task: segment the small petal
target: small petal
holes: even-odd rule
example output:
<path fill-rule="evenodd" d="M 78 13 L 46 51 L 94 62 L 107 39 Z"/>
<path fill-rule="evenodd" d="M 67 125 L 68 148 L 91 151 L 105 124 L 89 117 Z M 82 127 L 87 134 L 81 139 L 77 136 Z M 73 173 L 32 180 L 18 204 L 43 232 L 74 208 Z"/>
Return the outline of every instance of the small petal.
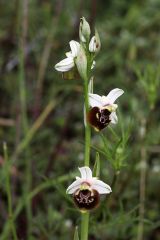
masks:
<path fill-rule="evenodd" d="M 74 62 L 72 57 L 67 57 L 69 58 L 66 58 L 61 61 L 55 65 L 55 69 L 58 71 L 63 72 L 69 71 L 70 69 L 74 67 Z"/>
<path fill-rule="evenodd" d="M 76 190 L 80 188 L 82 181 L 82 179 L 78 178 L 80 179 L 78 179 L 71 184 L 67 189 L 66 192 L 69 194 L 73 194 Z"/>
<path fill-rule="evenodd" d="M 76 41 L 73 40 L 69 42 L 72 54 L 73 57 L 77 57 L 80 46 L 80 44 Z"/>
<path fill-rule="evenodd" d="M 95 69 L 94 68 L 96 64 L 96 61 L 93 61 L 91 68 L 91 69 Z"/>
<path fill-rule="evenodd" d="M 91 78 L 88 85 L 88 93 L 93 93 L 93 81 L 94 77 L 91 77 Z"/>
<path fill-rule="evenodd" d="M 81 177 L 84 181 L 84 179 L 87 180 L 91 180 L 92 178 L 92 172 L 90 168 L 86 166 L 84 167 L 79 168 L 79 170 L 81 174 Z"/>
<path fill-rule="evenodd" d="M 90 93 L 89 96 L 89 105 L 92 107 L 102 107 L 103 106 L 102 97 L 96 94 L 94 94 Z"/>
<path fill-rule="evenodd" d="M 71 57 L 73 58 L 71 50 L 70 52 L 68 52 L 65 54 L 68 58 Z"/>
<path fill-rule="evenodd" d="M 92 189 L 93 189 L 97 190 L 99 193 L 100 194 L 107 194 L 111 192 L 112 192 L 111 187 L 107 184 L 100 180 L 95 179 L 93 182 L 92 187 L 91 185 Z"/>
<path fill-rule="evenodd" d="M 112 90 L 111 90 L 107 96 L 106 97 L 106 103 L 109 104 L 107 103 L 111 104 L 114 103 L 117 98 L 121 96 L 124 92 L 122 89 L 116 88 Z"/>
<path fill-rule="evenodd" d="M 116 124 L 117 124 L 118 120 L 118 118 L 115 112 L 112 112 L 110 115 L 110 117 L 111 123 Z"/>

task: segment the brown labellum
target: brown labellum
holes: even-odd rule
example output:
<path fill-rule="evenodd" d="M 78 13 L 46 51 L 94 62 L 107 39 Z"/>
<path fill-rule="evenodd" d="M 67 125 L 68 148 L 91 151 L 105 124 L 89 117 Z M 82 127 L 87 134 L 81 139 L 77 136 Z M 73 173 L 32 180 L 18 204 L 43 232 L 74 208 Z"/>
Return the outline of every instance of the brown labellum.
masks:
<path fill-rule="evenodd" d="M 94 107 L 88 112 L 87 117 L 87 119 L 88 123 L 92 125 L 95 129 L 95 130 L 99 131 L 105 128 L 110 122 L 111 121 L 109 117 L 110 117 L 111 112 L 107 109 L 99 109 L 98 107 Z"/>
<path fill-rule="evenodd" d="M 83 211 L 90 210 L 94 209 L 95 208 L 99 205 L 99 199 L 100 201 L 99 193 L 95 190 L 85 189 L 81 190 L 79 189 L 73 194 L 73 198 L 76 205 L 79 209 Z"/>

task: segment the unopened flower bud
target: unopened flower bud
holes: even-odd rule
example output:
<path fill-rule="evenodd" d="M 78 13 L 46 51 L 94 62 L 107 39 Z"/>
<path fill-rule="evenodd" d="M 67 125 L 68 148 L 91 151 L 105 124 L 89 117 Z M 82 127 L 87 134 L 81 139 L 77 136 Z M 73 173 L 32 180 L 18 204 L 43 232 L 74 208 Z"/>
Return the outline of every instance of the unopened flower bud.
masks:
<path fill-rule="evenodd" d="M 90 42 L 89 45 L 89 51 L 95 53 L 99 52 L 101 45 L 101 44 L 98 32 L 97 33 L 97 29 L 95 32 L 95 36 L 92 37 Z"/>
<path fill-rule="evenodd" d="M 80 22 L 79 33 L 80 40 L 83 42 L 85 42 L 89 41 L 91 31 L 90 28 L 89 24 L 84 17 L 82 17 Z"/>
<path fill-rule="evenodd" d="M 75 60 L 76 65 L 79 73 L 82 78 L 85 79 L 87 76 L 87 58 L 84 50 L 82 46 L 80 46 L 80 47 L 77 58 Z"/>

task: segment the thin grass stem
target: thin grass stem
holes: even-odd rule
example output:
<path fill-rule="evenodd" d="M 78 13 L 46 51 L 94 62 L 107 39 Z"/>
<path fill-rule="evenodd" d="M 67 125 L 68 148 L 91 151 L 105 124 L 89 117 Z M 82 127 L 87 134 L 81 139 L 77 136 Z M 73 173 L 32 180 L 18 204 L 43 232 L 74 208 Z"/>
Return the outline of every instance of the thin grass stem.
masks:
<path fill-rule="evenodd" d="M 5 167 L 6 181 L 7 200 L 8 204 L 8 211 L 9 223 L 11 231 L 12 231 L 13 239 L 15 240 L 19 239 L 17 237 L 16 228 L 14 222 L 13 216 L 12 203 L 11 185 L 10 182 L 10 163 L 9 163 L 7 147 L 6 143 L 3 143 L 3 147 L 5 163 Z"/>
<path fill-rule="evenodd" d="M 19 57 L 19 81 L 20 101 L 21 121 L 23 132 L 23 136 L 27 135 L 28 129 L 27 106 L 26 88 L 26 84 L 25 63 L 25 59 L 26 41 L 28 29 L 28 15 L 29 1 L 27 0 L 23 0 L 21 4 L 20 3 L 19 14 L 19 40 L 20 38 L 19 45 L 18 53 Z M 31 159 L 29 155 L 29 150 L 28 148 L 24 155 L 26 168 L 25 167 L 26 182 L 24 190 L 24 195 L 26 200 L 31 187 L 32 178 L 31 169 Z M 31 229 L 32 217 L 32 213 L 31 202 L 26 202 L 26 207 L 27 223 L 28 229 L 27 227 L 27 232 L 28 240 L 30 237 Z"/>

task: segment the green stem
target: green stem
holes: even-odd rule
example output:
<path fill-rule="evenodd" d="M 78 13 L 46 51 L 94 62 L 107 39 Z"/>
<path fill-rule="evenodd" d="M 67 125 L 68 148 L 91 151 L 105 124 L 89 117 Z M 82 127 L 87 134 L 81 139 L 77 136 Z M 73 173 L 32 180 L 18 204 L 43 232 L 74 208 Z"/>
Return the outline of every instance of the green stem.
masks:
<path fill-rule="evenodd" d="M 88 240 L 88 234 L 89 220 L 89 212 L 84 212 L 86 213 L 82 213 L 81 220 L 81 240 Z"/>
<path fill-rule="evenodd" d="M 85 132 L 85 153 L 84 160 L 85 166 L 89 166 L 90 154 L 90 150 L 91 134 L 91 130 L 89 125 L 86 121 Z M 85 99 L 85 107 L 86 113 L 87 113 L 89 109 L 88 94 L 88 82 L 86 78 L 84 83 Z"/>
<path fill-rule="evenodd" d="M 85 147 L 84 164 L 85 166 L 89 166 L 90 160 L 90 153 L 91 135 L 91 130 L 89 125 L 86 120 L 85 133 Z M 88 240 L 88 236 L 89 220 L 89 212 L 86 212 L 81 214 L 81 240 Z M 84 88 L 85 104 L 85 108 L 86 114 L 89 110 L 89 103 L 88 92 L 88 88 L 89 78 L 85 78 L 87 79 L 84 79 Z M 88 75 L 89 77 L 89 74 Z"/>
<path fill-rule="evenodd" d="M 12 230 L 13 238 L 15 240 L 19 239 L 17 237 L 16 230 L 13 218 L 12 203 L 11 187 L 10 180 L 10 164 L 8 160 L 8 156 L 7 147 L 6 143 L 3 144 L 4 156 L 6 169 L 5 173 L 6 171 L 6 189 L 7 193 L 8 209 L 8 213 L 10 228 Z"/>

